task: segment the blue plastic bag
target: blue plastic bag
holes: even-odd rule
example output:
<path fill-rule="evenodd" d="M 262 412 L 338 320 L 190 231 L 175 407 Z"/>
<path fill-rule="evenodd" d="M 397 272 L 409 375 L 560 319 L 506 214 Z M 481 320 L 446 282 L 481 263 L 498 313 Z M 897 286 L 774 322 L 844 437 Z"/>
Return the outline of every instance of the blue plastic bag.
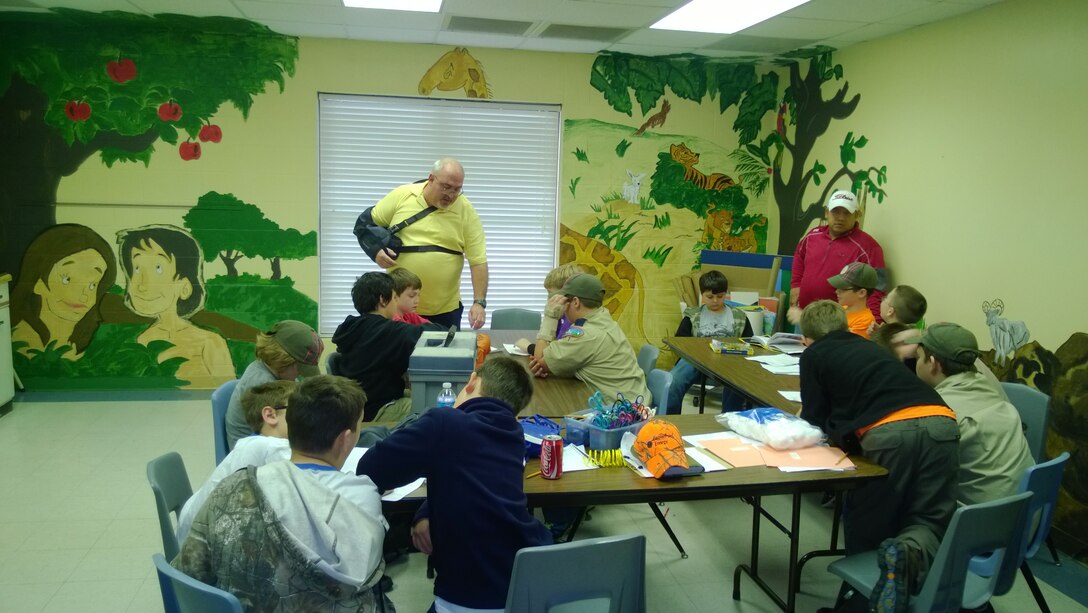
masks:
<path fill-rule="evenodd" d="M 539 441 L 548 435 L 558 435 L 560 430 L 559 424 L 539 414 L 536 414 L 531 416 L 517 419 L 522 427 L 524 433 L 525 441 L 526 458 L 536 458 L 540 456 L 541 448 Z"/>

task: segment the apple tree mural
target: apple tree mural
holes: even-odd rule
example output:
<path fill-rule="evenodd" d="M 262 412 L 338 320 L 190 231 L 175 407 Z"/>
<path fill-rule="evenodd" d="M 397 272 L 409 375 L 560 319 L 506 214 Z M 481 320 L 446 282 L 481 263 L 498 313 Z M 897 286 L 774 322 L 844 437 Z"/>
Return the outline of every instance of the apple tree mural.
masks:
<path fill-rule="evenodd" d="M 651 57 L 605 52 L 598 55 L 591 69 L 590 85 L 601 92 L 613 110 L 632 115 L 632 91 L 643 115 L 655 107 L 668 87 L 678 97 L 697 102 L 717 98 L 720 113 L 737 106 L 737 117 L 732 126 L 740 142 L 733 154 L 740 186 L 759 196 L 770 186 L 779 212 L 780 233 L 776 253 L 791 253 L 813 220 L 822 216 L 822 204 L 839 178 L 849 178 L 854 193 L 866 192 L 880 202 L 885 197 L 886 167 L 857 165 L 858 151 L 869 142 L 865 136 L 849 133 L 840 146 L 840 158 L 834 162 L 811 159 L 814 147 L 833 121 L 849 118 L 861 100 L 860 94 L 850 95 L 842 66 L 833 62 L 831 48 L 824 46 L 791 52 L 776 60 L 777 68 L 761 68 L 754 59 L 710 58 L 687 54 Z M 681 206 L 709 206 L 706 196 L 689 188 Z M 663 153 L 657 175 L 670 178 L 679 170 Z M 764 117 L 775 112 L 775 127 L 764 134 Z M 787 74 L 787 84 L 780 90 L 780 71 Z M 740 205 L 734 200 L 731 213 L 739 213 Z M 826 84 L 833 84 L 828 97 L 823 90 Z M 744 226 L 734 219 L 734 232 Z"/>
<path fill-rule="evenodd" d="M 247 116 L 255 94 L 263 93 L 270 82 L 283 89 L 286 75 L 293 75 L 298 52 L 297 39 L 272 32 L 263 25 L 239 19 L 165 14 L 150 16 L 119 12 L 94 13 L 56 8 L 50 13 L 0 12 L 0 132 L 4 145 L 0 167 L 0 270 L 16 271 L 21 255 L 33 237 L 56 222 L 55 207 L 59 180 L 74 173 L 88 158 L 97 154 L 108 167 L 117 162 L 141 162 L 149 165 L 157 145 L 187 160 L 199 160 L 203 146 L 214 145 L 224 137 L 220 128 L 208 122 L 224 102 L 229 102 Z"/>

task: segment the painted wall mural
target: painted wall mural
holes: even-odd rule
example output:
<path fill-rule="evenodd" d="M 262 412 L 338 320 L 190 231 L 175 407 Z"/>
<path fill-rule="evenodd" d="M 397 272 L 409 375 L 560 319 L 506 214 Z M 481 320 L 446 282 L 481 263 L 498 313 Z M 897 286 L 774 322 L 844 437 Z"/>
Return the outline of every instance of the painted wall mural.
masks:
<path fill-rule="evenodd" d="M 176 149 L 182 160 L 199 160 L 202 145 L 221 141 L 222 131 L 208 121 L 226 101 L 247 115 L 255 94 L 262 93 L 269 82 L 283 88 L 285 76 L 293 75 L 298 52 L 296 39 L 274 33 L 265 26 L 234 18 L 204 18 L 166 14 L 152 17 L 122 12 L 95 13 L 57 8 L 49 13 L 6 13 L 0 23 L 0 130 L 6 141 L 0 156 L 0 270 L 15 270 L 31 239 L 57 222 L 55 210 L 58 183 L 95 154 L 108 166 L 120 162 L 150 163 L 157 141 Z"/>
<path fill-rule="evenodd" d="M 483 66 L 464 47 L 458 47 L 444 54 L 425 72 L 418 85 L 418 93 L 427 97 L 436 89 L 442 91 L 454 91 L 462 88 L 467 98 L 492 98 L 492 91 L 487 82 Z"/>
<path fill-rule="evenodd" d="M 210 388 L 236 376 L 252 359 L 256 332 L 285 317 L 316 323 L 317 303 L 294 288 L 294 281 L 281 272 L 282 259 L 300 260 L 316 256 L 316 233 L 281 227 L 258 208 L 231 195 L 209 191 L 173 223 L 127 228 L 116 235 L 116 254 L 101 233 L 86 225 L 56 222 L 56 201 L 59 182 L 96 154 L 109 169 L 119 162 L 151 163 L 155 149 L 165 143 L 184 161 L 200 161 L 203 147 L 223 142 L 223 130 L 211 120 L 222 104 L 229 102 L 246 118 L 256 96 L 271 82 L 282 90 L 298 56 L 297 41 L 245 20 L 168 15 L 148 16 L 116 12 L 98 14 L 59 8 L 50 13 L 5 13 L 0 24 L 0 132 L 6 140 L 0 156 L 0 269 L 16 272 L 12 294 L 14 366 L 28 389 L 124 389 L 174 387 Z M 270 275 L 239 274 L 236 264 L 242 257 L 266 259 Z M 204 263 L 220 260 L 228 273 L 205 280 Z"/>

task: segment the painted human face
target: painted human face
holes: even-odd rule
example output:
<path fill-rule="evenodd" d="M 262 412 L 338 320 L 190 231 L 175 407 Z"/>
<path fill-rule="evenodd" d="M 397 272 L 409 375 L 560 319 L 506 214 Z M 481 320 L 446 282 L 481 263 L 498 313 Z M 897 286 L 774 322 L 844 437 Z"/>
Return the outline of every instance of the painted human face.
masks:
<path fill-rule="evenodd" d="M 133 310 L 141 315 L 155 317 L 171 311 L 176 312 L 178 299 L 190 297 L 193 285 L 186 279 L 179 279 L 176 273 L 176 262 L 173 256 L 165 252 L 159 244 L 151 239 L 133 248 L 131 252 L 132 272 L 128 286 L 128 291 Z"/>
<path fill-rule="evenodd" d="M 834 238 L 846 233 L 854 227 L 858 218 L 858 213 L 853 213 L 842 207 L 836 207 L 826 212 L 826 216 L 829 226 L 829 233 Z"/>
<path fill-rule="evenodd" d="M 52 267 L 46 280 L 40 280 L 35 284 L 34 293 L 42 298 L 42 311 L 47 312 L 60 319 L 71 322 L 79 322 L 97 302 L 97 289 L 106 269 L 106 261 L 95 249 L 87 249 L 63 258 Z"/>
<path fill-rule="evenodd" d="M 711 312 L 720 312 L 724 309 L 725 297 L 726 293 L 716 293 L 708 290 L 701 293 L 702 304 Z"/>
<path fill-rule="evenodd" d="M 415 313 L 419 302 L 419 290 L 414 288 L 406 288 L 403 292 L 395 296 L 395 300 L 398 314 Z"/>

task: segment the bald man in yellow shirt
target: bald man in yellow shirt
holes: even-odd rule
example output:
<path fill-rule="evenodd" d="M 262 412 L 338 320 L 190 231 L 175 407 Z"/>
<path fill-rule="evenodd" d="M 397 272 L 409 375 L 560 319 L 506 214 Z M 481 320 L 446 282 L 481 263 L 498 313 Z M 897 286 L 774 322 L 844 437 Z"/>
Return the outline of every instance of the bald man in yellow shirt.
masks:
<path fill-rule="evenodd" d="M 475 209 L 463 194 L 464 168 L 455 158 L 443 158 L 435 162 L 426 182 L 403 185 L 396 188 L 377 203 L 372 212 L 373 223 L 388 228 L 431 207 L 436 210 L 396 233 L 404 245 L 398 255 L 387 249 L 380 251 L 374 261 L 383 268 L 404 267 L 418 275 L 423 282 L 417 313 L 435 323 L 460 326 L 464 308 L 460 298 L 460 279 L 465 259 L 469 262 L 474 301 L 469 312 L 469 323 L 473 329 L 478 329 L 484 324 L 488 281 L 488 271 L 484 230 Z"/>

